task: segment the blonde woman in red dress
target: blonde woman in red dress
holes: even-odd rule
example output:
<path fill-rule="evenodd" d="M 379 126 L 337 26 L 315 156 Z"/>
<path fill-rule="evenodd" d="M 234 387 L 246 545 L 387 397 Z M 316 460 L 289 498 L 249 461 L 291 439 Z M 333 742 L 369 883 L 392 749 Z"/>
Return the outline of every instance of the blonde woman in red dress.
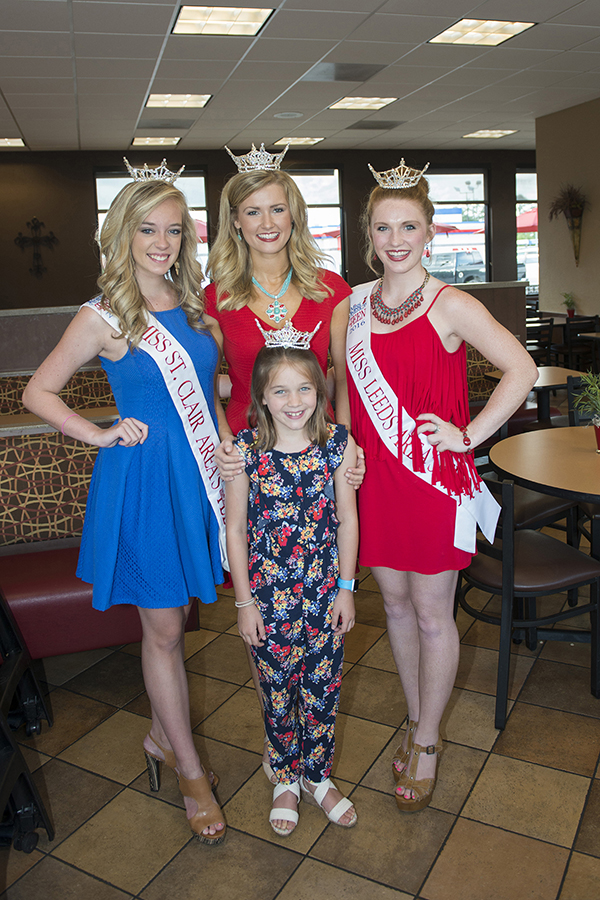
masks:
<path fill-rule="evenodd" d="M 475 550 L 476 524 L 493 539 L 498 508 L 477 474 L 471 451 L 496 431 L 522 403 L 538 376 L 534 362 L 517 340 L 472 296 L 429 276 L 421 263 L 425 245 L 434 237 L 433 211 L 424 174 L 403 164 L 396 169 L 374 174 L 380 185 L 373 189 L 362 218 L 367 263 L 383 277 L 355 288 L 351 297 L 347 351 L 348 381 L 353 433 L 365 452 L 368 467 L 359 498 L 360 564 L 370 567 L 384 599 L 390 643 L 408 707 L 408 726 L 393 761 L 397 806 L 404 811 L 416 811 L 430 804 L 443 745 L 439 736 L 440 723 L 454 684 L 459 658 L 459 638 L 452 612 L 458 570 L 468 565 Z M 505 374 L 488 402 L 473 422 L 469 422 L 465 341 L 473 346 Z"/>

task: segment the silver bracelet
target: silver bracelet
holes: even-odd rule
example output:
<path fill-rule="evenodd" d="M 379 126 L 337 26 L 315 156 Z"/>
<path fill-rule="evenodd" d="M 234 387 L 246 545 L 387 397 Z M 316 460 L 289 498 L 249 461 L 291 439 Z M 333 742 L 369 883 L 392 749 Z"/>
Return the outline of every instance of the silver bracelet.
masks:
<path fill-rule="evenodd" d="M 243 608 L 255 604 L 255 599 L 240 602 L 236 600 L 234 602 L 236 608 Z"/>

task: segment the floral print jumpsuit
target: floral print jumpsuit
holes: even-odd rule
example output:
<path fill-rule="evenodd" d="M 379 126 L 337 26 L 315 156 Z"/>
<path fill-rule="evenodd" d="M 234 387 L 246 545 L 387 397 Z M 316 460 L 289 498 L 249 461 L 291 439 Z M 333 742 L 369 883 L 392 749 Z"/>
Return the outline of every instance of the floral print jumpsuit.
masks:
<path fill-rule="evenodd" d="M 339 571 L 333 475 L 341 462 L 348 439 L 345 426 L 329 425 L 329 437 L 324 447 L 313 444 L 298 453 L 253 450 L 256 432 L 241 430 L 236 442 L 250 480 L 248 515 L 249 569 L 250 587 L 265 624 L 266 640 L 263 647 L 251 647 L 263 691 L 270 762 L 279 783 L 293 783 L 302 775 L 315 784 L 330 777 L 334 751 L 334 729 L 339 700 L 343 658 L 343 636 L 333 634 L 331 624 Z"/>

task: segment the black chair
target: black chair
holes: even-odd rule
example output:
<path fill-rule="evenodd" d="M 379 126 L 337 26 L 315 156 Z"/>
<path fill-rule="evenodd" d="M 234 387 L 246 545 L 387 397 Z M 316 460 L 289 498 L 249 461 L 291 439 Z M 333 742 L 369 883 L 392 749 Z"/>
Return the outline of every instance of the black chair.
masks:
<path fill-rule="evenodd" d="M 552 357 L 556 364 L 568 368 L 582 371 L 593 366 L 596 359 L 596 348 L 594 340 L 586 340 L 581 334 L 597 332 L 599 328 L 599 316 L 584 317 L 578 316 L 566 320 L 564 326 L 564 342 L 552 345 L 551 351 Z"/>
<path fill-rule="evenodd" d="M 600 559 L 600 504 L 588 502 L 580 502 L 579 507 L 580 517 L 578 523 L 578 531 L 586 537 L 590 544 L 590 553 L 593 558 Z M 592 419 L 579 411 L 575 405 L 575 400 L 581 392 L 581 379 L 570 376 L 567 379 L 568 410 L 569 425 L 573 427 L 590 425 Z"/>
<path fill-rule="evenodd" d="M 543 365 L 547 366 L 551 365 L 551 353 L 554 324 L 554 318 L 531 318 L 526 320 L 526 348 L 538 366 Z"/>
<path fill-rule="evenodd" d="M 514 519 L 514 485 L 511 481 L 500 482 L 488 481 L 488 487 L 501 500 L 502 512 L 498 537 L 492 547 L 481 537 L 477 542 L 478 555 L 472 558 L 471 564 L 460 573 L 455 603 L 476 619 L 500 626 L 500 637 L 495 714 L 495 728 L 505 728 L 507 710 L 511 640 L 563 640 L 571 642 L 591 641 L 591 693 L 600 698 L 600 658 L 598 652 L 600 637 L 600 617 L 598 613 L 600 590 L 600 562 L 550 536 L 528 529 L 516 530 Z M 566 591 L 576 590 L 590 584 L 590 602 L 573 607 L 566 604 L 558 613 L 537 616 L 537 598 Z M 466 597 L 473 588 L 501 597 L 501 611 L 498 617 L 470 605 Z M 556 624 L 590 612 L 591 632 L 555 628 Z"/>
<path fill-rule="evenodd" d="M 14 849 L 30 853 L 38 843 L 37 829 L 42 827 L 46 829 L 50 841 L 54 839 L 54 829 L 20 749 L 11 733 L 24 723 L 27 735 L 40 733 L 42 717 L 52 726 L 52 717 L 49 704 L 44 698 L 31 666 L 31 659 L 19 628 L 4 597 L 0 591 L 0 820 L 0 846 L 13 845 Z"/>

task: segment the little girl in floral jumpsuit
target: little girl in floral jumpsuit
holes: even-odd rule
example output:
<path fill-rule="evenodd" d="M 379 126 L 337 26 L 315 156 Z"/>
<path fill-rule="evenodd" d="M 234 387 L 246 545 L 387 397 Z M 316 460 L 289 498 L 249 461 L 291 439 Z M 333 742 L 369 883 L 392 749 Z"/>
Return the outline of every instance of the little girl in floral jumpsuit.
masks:
<path fill-rule="evenodd" d="M 252 647 L 263 691 L 270 764 L 276 777 L 270 821 L 277 834 L 288 836 L 297 824 L 300 786 L 305 798 L 321 807 L 331 821 L 348 828 L 357 823 L 354 808 L 329 779 L 334 753 L 334 732 L 342 672 L 344 634 L 354 626 L 353 592 L 358 537 L 355 492 L 342 475 L 347 467 L 356 463 L 356 447 L 346 428 L 328 422 L 325 379 L 311 350 L 266 347 L 259 351 L 251 379 L 252 414 L 258 426 L 240 432 L 235 443 L 244 460 L 245 472 L 227 485 L 227 541 L 241 637 Z"/>

